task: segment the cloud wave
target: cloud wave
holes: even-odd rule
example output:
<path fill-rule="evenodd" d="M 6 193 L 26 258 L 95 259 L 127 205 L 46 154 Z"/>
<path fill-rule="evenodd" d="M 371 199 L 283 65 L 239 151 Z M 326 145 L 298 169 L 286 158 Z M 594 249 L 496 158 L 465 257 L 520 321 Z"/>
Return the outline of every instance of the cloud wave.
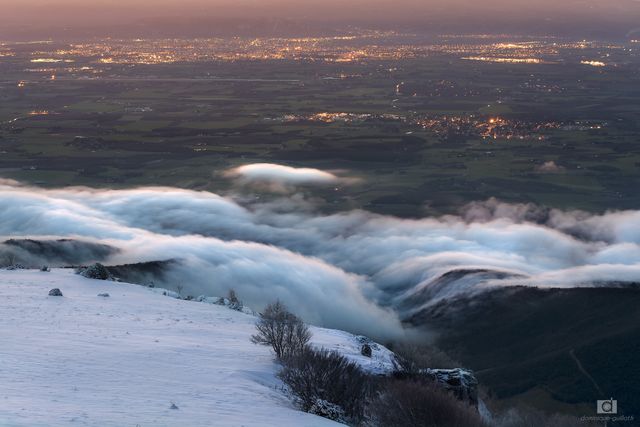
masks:
<path fill-rule="evenodd" d="M 88 188 L 40 189 L 23 186 L 13 181 L 0 181 L 0 237 L 46 240 L 72 238 L 89 245 L 101 244 L 116 248 L 106 256 L 106 263 L 118 264 L 173 259 L 181 261 L 169 271 L 166 286 L 182 285 L 188 294 L 221 295 L 233 287 L 249 305 L 258 308 L 278 297 L 311 323 L 386 338 L 403 333 L 399 320 L 432 303 L 498 286 L 604 286 L 612 282 L 640 282 L 640 211 L 609 212 L 601 215 L 553 210 L 525 204 L 505 204 L 495 200 L 470 204 L 459 216 L 401 219 L 357 210 L 328 215 L 310 211 L 306 204 L 296 211 L 297 198 L 290 196 L 291 209 L 284 213 L 271 204 L 249 203 L 207 192 L 155 187 L 126 190 L 100 190 Z"/>

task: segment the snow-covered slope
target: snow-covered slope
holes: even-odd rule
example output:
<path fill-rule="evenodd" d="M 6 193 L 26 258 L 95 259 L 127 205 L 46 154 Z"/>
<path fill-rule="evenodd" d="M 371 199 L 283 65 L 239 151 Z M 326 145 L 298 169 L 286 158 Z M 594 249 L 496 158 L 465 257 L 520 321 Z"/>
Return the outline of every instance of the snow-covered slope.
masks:
<path fill-rule="evenodd" d="M 55 426 L 66 425 L 121 426 L 327 426 L 336 424 L 328 420 L 298 411 L 283 392 L 276 374 L 278 369 L 268 348 L 251 344 L 250 337 L 254 330 L 255 317 L 220 306 L 171 298 L 149 288 L 128 284 L 87 279 L 66 270 L 43 272 L 28 270 L 4 271 L 0 272 L 0 426 Z M 340 331 L 312 328 L 314 345 L 336 349 L 372 371 L 382 372 L 390 369 L 390 352 L 382 347 L 375 348 L 372 360 L 360 355 L 360 345 L 353 335 Z M 50 288 L 60 288 L 64 297 L 47 296 Z"/>

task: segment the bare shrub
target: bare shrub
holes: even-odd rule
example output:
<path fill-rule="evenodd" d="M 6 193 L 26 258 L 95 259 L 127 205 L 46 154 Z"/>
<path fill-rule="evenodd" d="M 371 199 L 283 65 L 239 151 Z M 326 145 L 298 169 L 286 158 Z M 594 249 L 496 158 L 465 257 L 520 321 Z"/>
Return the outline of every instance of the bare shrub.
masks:
<path fill-rule="evenodd" d="M 357 365 L 338 353 L 326 350 L 317 350 L 307 347 L 300 353 L 285 360 L 284 366 L 279 376 L 297 398 L 303 410 L 311 412 L 321 404 L 327 407 L 327 403 L 339 406 L 347 419 L 357 422 L 363 418 L 367 398 L 370 394 L 372 382 L 368 375 Z"/>
<path fill-rule="evenodd" d="M 391 379 L 383 386 L 382 390 L 369 406 L 369 415 L 373 426 L 397 427 L 412 426 L 435 427 L 488 427 L 474 408 L 458 400 L 436 385 L 427 383 L 423 381 Z"/>
<path fill-rule="evenodd" d="M 17 264 L 16 260 L 16 256 L 14 253 L 10 252 L 5 252 L 7 253 L 4 253 L 2 262 L 1 267 L 9 267 L 13 266 Z"/>
<path fill-rule="evenodd" d="M 272 347 L 278 359 L 281 360 L 291 357 L 302 352 L 309 341 L 311 337 L 311 333 L 302 320 L 292 313 L 287 310 L 286 306 L 279 301 L 274 302 L 276 303 L 269 304 L 261 314 L 256 326 L 258 333 L 252 336 L 252 342 L 256 344 L 267 345 Z"/>

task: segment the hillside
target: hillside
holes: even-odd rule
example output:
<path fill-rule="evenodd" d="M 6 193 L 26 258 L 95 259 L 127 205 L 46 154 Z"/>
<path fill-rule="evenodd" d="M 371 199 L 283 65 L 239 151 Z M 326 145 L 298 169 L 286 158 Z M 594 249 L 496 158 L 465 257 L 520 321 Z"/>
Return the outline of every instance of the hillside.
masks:
<path fill-rule="evenodd" d="M 473 369 L 481 382 L 499 399 L 516 398 L 534 406 L 552 411 L 574 412 L 578 415 L 591 412 L 595 401 L 613 396 L 620 402 L 619 411 L 625 414 L 636 414 L 640 408 L 638 393 L 640 357 L 640 287 L 632 284 L 611 284 L 611 287 L 562 289 L 512 288 L 500 288 L 469 298 L 447 301 L 416 314 L 410 322 L 439 332 L 438 344 L 466 366 Z"/>
<path fill-rule="evenodd" d="M 251 344 L 250 337 L 254 330 L 255 317 L 221 306 L 198 302 L 180 300 L 162 295 L 162 290 L 121 283 L 86 279 L 66 270 L 47 272 L 28 270 L 0 270 L 0 362 L 0 425 L 21 426 L 97 425 L 104 426 L 285 426 L 329 426 L 337 423 L 296 410 L 284 393 L 275 375 L 278 369 L 268 348 Z M 312 328 L 314 345 L 338 350 L 367 369 L 380 372 L 390 368 L 390 352 L 382 347 L 370 359 L 360 356 L 358 343 L 353 335 L 340 331 Z M 60 288 L 64 297 L 47 296 L 51 288 Z"/>

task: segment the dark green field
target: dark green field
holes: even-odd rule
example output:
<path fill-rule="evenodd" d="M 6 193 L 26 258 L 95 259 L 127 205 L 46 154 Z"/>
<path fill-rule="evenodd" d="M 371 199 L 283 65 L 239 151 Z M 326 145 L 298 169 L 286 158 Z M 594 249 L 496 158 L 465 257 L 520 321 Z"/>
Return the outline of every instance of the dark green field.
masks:
<path fill-rule="evenodd" d="M 340 63 L 284 60 L 162 64 L 158 65 L 97 65 L 101 78 L 89 80 L 57 63 L 56 80 L 49 79 L 50 71 L 27 71 L 34 46 L 13 57 L 0 59 L 0 176 L 43 186 L 81 185 L 118 187 L 167 185 L 224 192 L 232 185 L 220 174 L 230 167 L 257 161 L 336 170 L 362 179 L 359 185 L 317 191 L 316 195 L 330 199 L 336 210 L 356 207 L 404 216 L 451 212 L 466 202 L 494 197 L 507 200 L 597 211 L 615 208 L 636 208 L 640 203 L 640 146 L 638 127 L 640 83 L 636 64 L 603 68 L 572 64 L 499 64 L 465 61 L 446 55 L 407 60 Z M 382 119 L 382 114 L 406 117 L 475 115 L 485 120 L 496 117 L 527 123 L 572 123 L 569 127 L 547 129 L 523 139 L 487 138 L 450 132 L 443 135 L 409 121 Z M 329 123 L 279 120 L 287 114 L 308 115 L 322 112 L 341 112 L 374 115 L 368 120 Z M 539 170 L 541 165 L 552 160 L 558 169 L 550 171 Z M 600 129 L 578 124 L 602 124 Z M 29 115 L 46 110 L 49 115 Z"/>

